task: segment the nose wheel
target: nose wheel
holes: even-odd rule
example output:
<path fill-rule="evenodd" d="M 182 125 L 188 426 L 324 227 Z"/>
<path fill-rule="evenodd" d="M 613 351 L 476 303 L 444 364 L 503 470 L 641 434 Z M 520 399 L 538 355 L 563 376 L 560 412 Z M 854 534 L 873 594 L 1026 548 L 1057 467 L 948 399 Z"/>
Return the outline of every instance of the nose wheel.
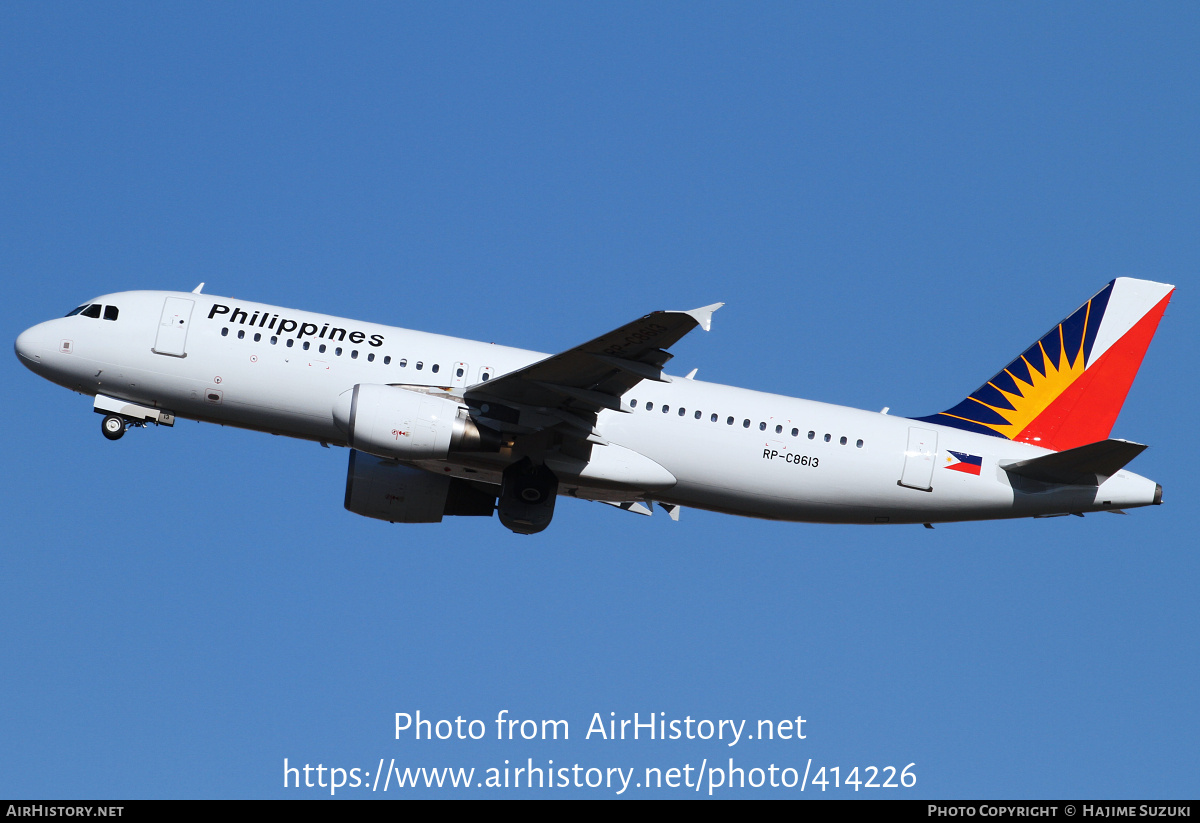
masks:
<path fill-rule="evenodd" d="M 103 418 L 101 426 L 103 435 L 108 439 L 113 441 L 118 440 L 125 434 L 126 428 L 126 421 L 122 417 L 115 415 L 108 415 Z"/>

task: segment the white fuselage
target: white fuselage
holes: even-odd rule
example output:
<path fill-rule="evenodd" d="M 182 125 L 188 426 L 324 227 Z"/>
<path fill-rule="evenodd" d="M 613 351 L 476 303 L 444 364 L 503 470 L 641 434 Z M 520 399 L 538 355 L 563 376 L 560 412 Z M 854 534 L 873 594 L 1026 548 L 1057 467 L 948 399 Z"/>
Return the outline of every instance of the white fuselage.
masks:
<path fill-rule="evenodd" d="M 1155 503 L 1155 483 L 1123 469 L 1097 487 L 1014 483 L 998 461 L 1026 459 L 1049 453 L 1036 446 L 904 418 L 671 376 L 666 382 L 642 381 L 621 399 L 621 411 L 601 411 L 595 428 L 605 441 L 650 459 L 675 480 L 639 486 L 636 475 L 597 484 L 558 465 L 560 494 L 613 501 L 650 500 L 748 516 L 801 521 L 848 523 L 913 523 L 1061 514 L 1133 507 Z M 333 420 L 337 399 L 357 384 L 395 384 L 432 389 L 452 397 L 487 378 L 496 378 L 547 357 L 535 352 L 203 294 L 141 291 L 102 296 L 92 302 L 119 309 L 116 320 L 76 315 L 41 323 L 22 334 L 15 345 L 22 362 L 41 376 L 80 393 L 110 397 L 195 419 L 346 446 L 348 436 Z M 417 465 L 496 484 L 509 454 L 450 455 L 449 459 Z M 949 469 L 951 450 L 981 458 L 979 475 Z M 164 301 L 191 312 L 172 326 Z"/>

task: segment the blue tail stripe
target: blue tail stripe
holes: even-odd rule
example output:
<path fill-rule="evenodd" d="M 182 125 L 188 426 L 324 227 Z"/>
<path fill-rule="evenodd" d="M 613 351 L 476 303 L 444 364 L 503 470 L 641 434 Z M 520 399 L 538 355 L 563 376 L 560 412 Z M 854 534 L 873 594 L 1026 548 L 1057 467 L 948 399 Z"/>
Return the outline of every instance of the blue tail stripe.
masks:
<path fill-rule="evenodd" d="M 992 429 L 970 421 L 952 417 L 945 412 L 923 417 L 910 418 L 917 421 L 952 427 L 967 431 L 998 437 L 1004 439 L 1002 435 Z"/>
<path fill-rule="evenodd" d="M 989 384 L 985 384 L 970 396 L 977 400 L 990 406 L 1010 410 L 1015 410 L 1015 408 L 1000 390 Z"/>
<path fill-rule="evenodd" d="M 1035 367 L 1041 366 L 1042 360 L 1040 349 L 1036 345 L 1025 352 L 1019 357 L 1009 364 L 1006 370 L 1018 379 L 1030 385 L 1034 382 L 1030 375 L 1029 366 L 1032 365 Z"/>
<path fill-rule="evenodd" d="M 1042 337 L 1032 348 L 1044 350 L 1045 356 L 1040 363 L 1035 364 L 1044 377 L 1050 366 L 1057 366 L 1060 362 L 1061 344 L 1059 327 L 1055 326 L 1052 330 Z"/>
<path fill-rule="evenodd" d="M 1068 362 L 1073 365 L 1078 356 L 1083 339 L 1088 312 L 1088 307 L 1085 303 L 1081 308 L 1063 322 L 1061 326 L 1063 343 L 1065 347 Z"/>
<path fill-rule="evenodd" d="M 962 401 L 951 409 L 946 410 L 944 414 L 965 418 L 982 423 L 1005 425 L 1011 422 L 995 411 L 969 398 Z"/>
<path fill-rule="evenodd" d="M 1113 283 L 1109 283 L 1106 287 L 1091 300 L 1090 315 L 1091 319 L 1086 330 L 1084 342 L 1085 362 L 1090 364 L 1090 354 L 1097 335 L 1100 324 L 1097 319 L 1103 316 L 1113 289 Z"/>
<path fill-rule="evenodd" d="M 1004 371 L 994 377 L 989 383 L 1001 390 L 1021 396 L 1022 393 L 1011 375 L 1008 372 Z M 980 390 L 990 387 L 987 383 Z M 1024 373 L 1026 377 L 1028 376 L 1027 369 Z"/>

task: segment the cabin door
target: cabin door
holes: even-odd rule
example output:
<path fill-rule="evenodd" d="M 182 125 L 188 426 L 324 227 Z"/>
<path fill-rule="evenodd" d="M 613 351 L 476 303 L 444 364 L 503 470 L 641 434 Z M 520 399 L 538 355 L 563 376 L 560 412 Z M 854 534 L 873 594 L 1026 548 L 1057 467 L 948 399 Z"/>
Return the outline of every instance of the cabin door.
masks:
<path fill-rule="evenodd" d="M 931 483 L 937 452 L 937 432 L 930 430 L 910 426 L 903 470 L 899 485 L 925 491 L 932 491 Z"/>
<path fill-rule="evenodd" d="M 180 357 L 186 357 L 185 347 L 190 318 L 194 304 L 193 300 L 175 297 L 167 297 L 162 312 L 153 351 L 158 354 Z"/>

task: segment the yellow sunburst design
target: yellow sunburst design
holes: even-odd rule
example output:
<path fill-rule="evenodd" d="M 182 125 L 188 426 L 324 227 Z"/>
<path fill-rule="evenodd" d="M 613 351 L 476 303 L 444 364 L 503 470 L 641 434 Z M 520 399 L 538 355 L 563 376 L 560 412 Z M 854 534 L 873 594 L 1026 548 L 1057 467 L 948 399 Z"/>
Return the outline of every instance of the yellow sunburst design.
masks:
<path fill-rule="evenodd" d="M 1007 424 L 982 424 L 1011 440 L 1015 438 L 1076 380 L 1087 369 L 1082 345 L 1085 335 L 1081 335 L 1079 349 L 1069 358 L 1063 339 L 1062 325 L 1058 325 L 1060 360 L 1056 363 L 1051 362 L 1040 340 L 1039 344 L 1046 372 L 1044 376 L 1023 357 L 1031 382 L 1027 382 L 1019 378 L 1009 370 L 1005 370 L 1018 386 L 1020 394 L 1012 393 L 992 384 L 1010 402 L 1014 410 L 999 408 L 971 398 L 997 413 L 1006 420 Z"/>

